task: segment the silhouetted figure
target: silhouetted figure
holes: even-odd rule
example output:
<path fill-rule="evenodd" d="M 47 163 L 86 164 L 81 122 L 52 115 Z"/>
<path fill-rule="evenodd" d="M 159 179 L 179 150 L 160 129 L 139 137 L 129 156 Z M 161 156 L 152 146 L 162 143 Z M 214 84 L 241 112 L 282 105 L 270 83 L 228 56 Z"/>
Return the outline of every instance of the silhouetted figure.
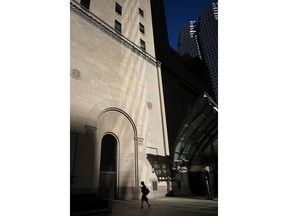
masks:
<path fill-rule="evenodd" d="M 149 189 L 147 193 L 147 188 L 145 184 L 144 185 L 144 181 L 141 181 L 142 188 L 141 186 L 142 197 L 141 198 L 142 204 L 140 208 L 142 209 L 143 207 L 143 202 L 145 201 L 148 205 L 149 209 L 151 206 L 148 201 L 147 194 L 149 193 Z"/>

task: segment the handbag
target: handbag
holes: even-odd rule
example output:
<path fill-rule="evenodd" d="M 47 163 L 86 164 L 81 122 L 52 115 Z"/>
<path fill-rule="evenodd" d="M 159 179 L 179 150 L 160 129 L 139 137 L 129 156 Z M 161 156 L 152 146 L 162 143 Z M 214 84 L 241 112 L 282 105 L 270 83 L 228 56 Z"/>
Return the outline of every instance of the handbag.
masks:
<path fill-rule="evenodd" d="M 147 196 L 150 192 L 151 191 L 147 188 L 146 187 L 145 193 Z"/>

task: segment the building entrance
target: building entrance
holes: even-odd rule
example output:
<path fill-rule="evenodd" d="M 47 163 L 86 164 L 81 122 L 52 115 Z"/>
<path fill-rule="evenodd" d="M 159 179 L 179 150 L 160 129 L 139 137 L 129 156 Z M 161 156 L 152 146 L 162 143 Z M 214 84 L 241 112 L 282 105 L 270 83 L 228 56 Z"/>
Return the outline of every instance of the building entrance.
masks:
<path fill-rule="evenodd" d="M 101 147 L 101 153 L 100 172 L 99 191 L 99 195 L 106 199 L 116 199 L 117 175 L 117 142 L 116 138 L 112 135 L 111 134 L 107 134 L 102 138 Z"/>
<path fill-rule="evenodd" d="M 202 175 L 203 183 L 205 190 L 206 198 L 213 200 L 218 198 L 217 186 L 217 182 L 215 181 L 213 169 L 212 171 L 209 166 L 207 166 L 202 169 Z M 216 179 L 217 181 L 217 177 L 216 175 Z"/>

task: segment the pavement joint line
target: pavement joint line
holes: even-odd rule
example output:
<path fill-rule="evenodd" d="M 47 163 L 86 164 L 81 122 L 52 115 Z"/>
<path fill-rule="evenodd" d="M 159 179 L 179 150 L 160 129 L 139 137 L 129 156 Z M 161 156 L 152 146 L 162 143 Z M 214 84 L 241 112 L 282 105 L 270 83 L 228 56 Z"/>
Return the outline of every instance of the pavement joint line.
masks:
<path fill-rule="evenodd" d="M 151 201 L 151 206 L 152 204 L 151 209 L 154 206 L 158 207 L 161 206 L 174 206 L 176 208 L 190 207 L 194 208 L 203 209 L 211 209 L 218 208 L 218 206 L 198 206 L 194 205 L 182 204 L 176 204 L 160 203 L 155 203 L 154 205 Z M 137 205 L 138 207 L 138 204 L 137 204 L 133 205 L 133 206 Z M 139 201 L 139 205 L 141 204 Z M 131 206 L 132 208 L 132 205 Z"/>

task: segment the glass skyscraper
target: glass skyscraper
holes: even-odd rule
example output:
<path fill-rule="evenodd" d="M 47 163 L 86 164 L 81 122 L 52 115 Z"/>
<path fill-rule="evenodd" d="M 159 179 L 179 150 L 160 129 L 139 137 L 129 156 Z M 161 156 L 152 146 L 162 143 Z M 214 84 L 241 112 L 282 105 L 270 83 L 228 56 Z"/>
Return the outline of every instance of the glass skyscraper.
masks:
<path fill-rule="evenodd" d="M 191 21 L 180 30 L 178 39 L 178 43 L 177 52 L 181 55 L 189 54 L 193 58 L 198 57 L 203 60 L 206 64 L 208 68 L 211 81 L 216 100 L 218 103 L 218 3 L 213 3 L 207 7 L 201 14 L 198 22 L 194 21 Z"/>
<path fill-rule="evenodd" d="M 199 27 L 198 34 L 201 53 L 202 57 L 206 64 L 208 68 L 213 88 L 214 93 L 217 101 L 218 103 L 218 3 L 213 3 L 201 13 L 199 20 Z"/>
<path fill-rule="evenodd" d="M 193 58 L 198 56 L 202 60 L 197 36 L 196 31 L 197 26 L 196 21 L 191 21 L 181 29 L 179 33 L 178 42 L 177 52 L 181 55 L 189 54 Z"/>

